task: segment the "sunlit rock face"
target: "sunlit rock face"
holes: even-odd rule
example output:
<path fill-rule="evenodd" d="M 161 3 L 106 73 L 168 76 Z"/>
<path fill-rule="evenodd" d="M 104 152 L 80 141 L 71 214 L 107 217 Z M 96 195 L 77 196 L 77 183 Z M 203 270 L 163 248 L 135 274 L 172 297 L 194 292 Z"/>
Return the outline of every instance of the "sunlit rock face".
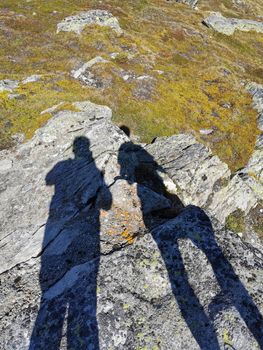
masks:
<path fill-rule="evenodd" d="M 198 0 L 165 0 L 168 2 L 172 2 L 183 3 L 188 5 L 192 7 L 193 8 L 195 8 L 197 6 L 198 2 Z"/>
<path fill-rule="evenodd" d="M 110 12 L 103 10 L 91 10 L 86 12 L 82 12 L 79 14 L 67 17 L 61 22 L 57 26 L 57 33 L 62 31 L 67 32 L 74 32 L 80 35 L 86 25 L 96 25 L 109 27 L 116 31 L 118 34 L 122 34 L 123 32 L 120 26 L 117 18 L 113 16 Z"/>
<path fill-rule="evenodd" d="M 263 33 L 263 23 L 258 21 L 242 19 L 232 18 L 228 18 L 224 17 L 221 13 L 217 12 L 213 12 L 202 22 L 209 27 L 213 28 L 216 32 L 222 33 L 226 35 L 230 35 L 234 34 L 235 30 L 238 30 L 246 32 L 253 31 L 259 33 Z"/>
<path fill-rule="evenodd" d="M 227 166 L 207 148 L 196 141 L 193 136 L 184 134 L 156 139 L 152 144 L 134 144 L 129 137 L 127 128 L 119 128 L 111 122 L 111 109 L 87 101 L 73 104 L 79 111 L 59 111 L 30 140 L 12 150 L 0 152 L 0 271 L 1 287 L 0 310 L 1 318 L 0 349 L 31 349 L 157 349 L 224 349 L 228 343 L 235 349 L 259 349 L 263 341 L 262 325 L 262 287 L 263 247 L 252 225 L 237 233 L 225 228 L 225 220 L 234 212 L 241 211 L 249 224 L 251 212 L 260 206 L 259 195 L 240 174 L 231 175 Z"/>

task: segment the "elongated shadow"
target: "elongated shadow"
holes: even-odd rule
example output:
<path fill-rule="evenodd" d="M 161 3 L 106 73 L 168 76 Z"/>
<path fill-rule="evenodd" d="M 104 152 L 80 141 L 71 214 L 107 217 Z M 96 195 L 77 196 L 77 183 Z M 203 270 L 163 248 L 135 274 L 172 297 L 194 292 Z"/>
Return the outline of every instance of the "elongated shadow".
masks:
<path fill-rule="evenodd" d="M 99 350 L 98 326 L 96 317 L 97 301 L 96 291 L 97 287 L 97 277 L 100 260 L 100 209 L 110 210 L 111 204 L 111 196 L 104 182 L 102 172 L 97 168 L 91 153 L 89 140 L 84 137 L 79 137 L 74 140 L 73 148 L 74 158 L 59 162 L 54 167 L 46 176 L 46 186 L 54 186 L 54 195 L 50 204 L 49 215 L 46 225 L 41 258 L 41 268 L 39 278 L 42 293 L 40 306 L 32 334 L 29 349 L 34 350 L 57 350 L 61 348 L 74 349 L 84 349 Z M 105 200 L 100 206 L 96 200 L 100 191 L 103 191 Z"/>
<path fill-rule="evenodd" d="M 159 248 L 168 273 L 172 290 L 184 319 L 201 350 L 216 350 L 220 349 L 213 322 L 213 315 L 205 311 L 189 282 L 180 251 L 178 241 L 182 239 L 190 239 L 206 256 L 213 269 L 216 278 L 221 289 L 221 296 L 237 309 L 243 320 L 261 348 L 263 343 L 263 319 L 256 305 L 238 277 L 216 241 L 211 222 L 203 210 L 195 206 L 189 206 L 185 209 L 177 196 L 173 196 L 167 192 L 160 174 L 164 172 L 149 153 L 141 146 L 129 142 L 122 145 L 119 151 L 120 177 L 127 180 L 131 184 L 136 182 L 148 187 L 170 199 L 171 207 L 163 211 L 149 214 L 145 209 L 150 198 L 145 198 L 145 191 L 141 190 L 141 186 L 137 186 L 145 225 L 150 231 Z M 132 168 L 129 159 L 137 159 L 137 165 Z M 162 218 L 167 224 L 161 229 Z M 154 228 L 154 223 L 159 221 L 159 228 Z M 216 310 L 216 305 L 210 305 L 211 310 Z M 169 226 L 166 219 L 176 218 L 169 221 Z M 177 221 L 177 225 L 173 225 L 173 220 Z M 182 229 L 177 227 L 180 221 Z"/>

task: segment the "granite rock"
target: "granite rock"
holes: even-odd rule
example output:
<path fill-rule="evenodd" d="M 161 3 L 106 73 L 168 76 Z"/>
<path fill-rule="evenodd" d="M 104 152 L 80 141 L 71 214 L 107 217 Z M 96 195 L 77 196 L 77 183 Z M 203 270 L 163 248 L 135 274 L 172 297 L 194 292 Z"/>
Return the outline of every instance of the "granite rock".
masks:
<path fill-rule="evenodd" d="M 122 34 L 123 32 L 120 26 L 117 18 L 113 16 L 110 12 L 103 10 L 89 10 L 91 11 L 83 12 L 79 13 L 79 14 L 67 17 L 61 22 L 57 26 L 57 33 L 62 31 L 67 32 L 74 32 L 77 34 L 81 34 L 86 25 L 96 25 L 109 27 L 113 29 L 117 34 Z"/>
<path fill-rule="evenodd" d="M 6 80 L 1 80 L 0 83 L 0 89 L 1 93 L 2 91 L 6 91 L 11 92 L 17 88 L 19 84 L 19 81 L 15 80 L 5 79 Z"/>
<path fill-rule="evenodd" d="M 160 349 L 164 350 L 195 349 L 222 350 L 229 344 L 238 350 L 260 349 L 263 341 L 262 288 L 263 246 L 259 240 L 249 243 L 224 227 L 225 217 L 241 206 L 245 213 L 257 204 L 258 198 L 239 174 L 231 178 L 229 168 L 191 136 L 183 134 L 165 138 L 158 138 L 150 145 L 134 144 L 123 131 L 111 122 L 111 109 L 85 101 L 74 104 L 80 112 L 59 111 L 28 141 L 11 150 L 0 151 L 0 284 L 0 349 L 20 350 L 63 349 Z"/>
<path fill-rule="evenodd" d="M 239 30 L 245 32 L 254 31 L 258 33 L 263 33 L 263 23 L 252 20 L 229 18 L 224 17 L 220 12 L 213 12 L 202 22 L 208 27 L 212 28 L 218 32 L 226 35 L 230 35 L 234 34 L 235 30 Z"/>
<path fill-rule="evenodd" d="M 98 88 L 102 88 L 106 86 L 107 84 L 106 79 L 104 79 L 99 76 L 95 76 L 97 75 L 92 72 L 92 67 L 99 64 L 104 64 L 108 62 L 108 61 L 99 56 L 96 56 L 96 57 L 82 65 L 78 68 L 71 71 L 71 76 L 76 79 L 80 80 L 85 85 L 94 87 Z"/>

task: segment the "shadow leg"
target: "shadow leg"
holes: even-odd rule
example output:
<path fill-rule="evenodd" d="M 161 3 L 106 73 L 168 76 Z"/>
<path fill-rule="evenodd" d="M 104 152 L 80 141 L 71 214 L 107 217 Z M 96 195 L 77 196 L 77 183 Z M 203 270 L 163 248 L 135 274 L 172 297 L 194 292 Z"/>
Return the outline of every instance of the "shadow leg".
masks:
<path fill-rule="evenodd" d="M 68 350 L 99 350 L 99 336 L 97 320 L 97 276 L 99 265 L 99 259 L 96 259 L 87 269 L 87 270 L 80 278 L 77 283 L 71 291 L 70 294 L 67 322 L 67 346 Z"/>
<path fill-rule="evenodd" d="M 54 301 L 50 301 L 49 303 L 45 303 L 42 299 L 41 301 L 41 307 L 38 314 L 31 337 L 29 348 L 29 350 L 47 350 L 45 349 L 54 350 L 59 350 L 62 336 L 63 326 L 64 321 L 66 312 L 66 305 L 63 303 L 57 303 Z"/>
<path fill-rule="evenodd" d="M 258 309 L 252 298 L 234 271 L 231 265 L 225 257 L 221 250 L 219 246 L 216 246 L 212 253 L 211 250 L 206 250 L 204 251 L 213 268 L 215 275 L 224 295 L 229 299 L 232 304 L 237 310 L 258 343 L 261 349 L 263 349 L 263 318 Z"/>
<path fill-rule="evenodd" d="M 168 239 L 161 239 L 161 237 L 154 237 L 157 243 L 168 272 L 173 293 L 176 299 L 182 315 L 191 332 L 199 346 L 201 350 L 218 350 L 220 349 L 216 334 L 213 325 L 199 301 L 188 281 L 187 273 L 185 269 L 181 254 L 178 248 L 177 242 L 173 243 Z"/>

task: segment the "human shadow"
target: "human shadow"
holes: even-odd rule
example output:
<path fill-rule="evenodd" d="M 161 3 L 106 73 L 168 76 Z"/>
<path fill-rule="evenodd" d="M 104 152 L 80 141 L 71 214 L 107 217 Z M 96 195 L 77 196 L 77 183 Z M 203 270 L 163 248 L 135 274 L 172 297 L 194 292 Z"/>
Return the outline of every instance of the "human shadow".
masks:
<path fill-rule="evenodd" d="M 142 146 L 136 145 L 131 142 L 127 142 L 120 147 L 118 159 L 120 166 L 120 178 L 127 180 L 129 184 L 138 183 L 137 192 L 141 202 L 141 208 L 145 225 L 151 233 L 158 246 L 168 273 L 173 294 L 176 299 L 182 315 L 192 334 L 201 350 L 216 350 L 220 349 L 213 321 L 221 306 L 225 307 L 234 306 L 239 313 L 262 350 L 263 344 L 263 319 L 257 307 L 222 251 L 216 240 L 210 219 L 202 209 L 195 206 L 189 206 L 185 208 L 179 198 L 168 193 L 164 184 L 162 173 L 166 172 L 157 164 L 153 158 Z M 212 268 L 221 291 L 209 308 L 208 313 L 203 307 L 190 284 L 179 247 L 179 242 L 186 239 L 191 240 L 193 244 L 205 254 Z M 161 211 L 149 213 L 144 210 L 150 198 L 146 198 L 141 185 L 148 187 L 169 199 L 171 204 L 170 208 Z M 130 159 L 133 159 L 135 166 L 131 166 Z M 122 128 L 128 135 L 128 129 Z M 167 224 L 162 226 L 163 221 Z"/>
<path fill-rule="evenodd" d="M 46 176 L 46 186 L 54 186 L 54 194 L 50 204 L 48 220 L 46 224 L 41 257 L 41 265 L 39 280 L 42 293 L 40 306 L 30 341 L 29 350 L 56 350 L 62 348 L 83 350 L 81 349 L 99 350 L 98 326 L 96 317 L 97 305 L 97 277 L 100 260 L 100 209 L 109 210 L 111 206 L 111 195 L 104 181 L 102 172 L 96 166 L 90 150 L 90 141 L 85 137 L 78 137 L 74 140 L 73 147 L 74 158 L 59 162 L 53 168 Z"/>

